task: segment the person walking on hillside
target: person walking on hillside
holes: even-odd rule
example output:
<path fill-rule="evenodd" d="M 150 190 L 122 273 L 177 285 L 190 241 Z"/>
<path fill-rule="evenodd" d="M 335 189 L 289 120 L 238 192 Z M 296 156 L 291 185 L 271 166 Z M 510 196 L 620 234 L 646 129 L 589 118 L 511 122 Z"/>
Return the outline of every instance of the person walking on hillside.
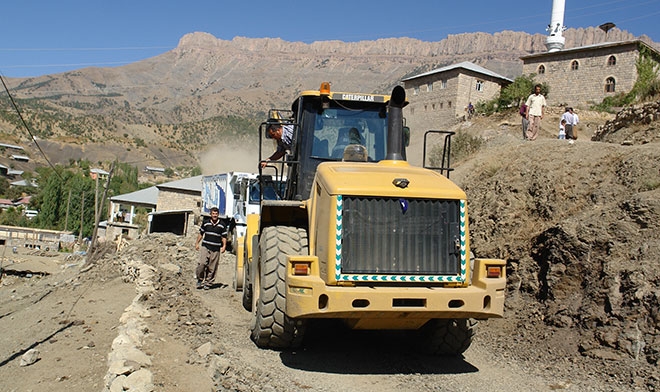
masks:
<path fill-rule="evenodd" d="M 519 111 L 522 121 L 522 137 L 524 141 L 527 137 L 526 135 L 529 125 L 529 121 L 526 116 L 528 108 L 526 104 L 522 102 L 522 104 Z"/>
<path fill-rule="evenodd" d="M 530 123 L 526 135 L 527 140 L 532 141 L 536 139 L 540 129 L 541 121 L 543 118 L 546 102 L 545 98 L 541 93 L 541 85 L 537 84 L 534 88 L 534 93 L 527 98 L 526 104 L 528 108 L 527 110 L 526 117 Z"/>
<path fill-rule="evenodd" d="M 570 108 L 567 107 L 561 117 L 561 120 L 565 120 L 566 122 L 565 126 L 566 140 L 567 138 L 572 145 L 573 142 L 573 117 L 570 111 Z"/>
<path fill-rule="evenodd" d="M 268 125 L 266 132 L 267 139 L 268 138 L 276 139 L 277 145 L 276 151 L 266 160 L 272 161 L 280 159 L 285 155 L 286 151 L 291 149 L 293 138 L 293 125 L 290 124 L 284 125 L 280 123 L 273 123 Z M 261 165 L 262 168 L 266 166 L 268 162 L 262 162 Z"/>
<path fill-rule="evenodd" d="M 211 215 L 211 219 L 205 219 L 202 224 L 195 245 L 195 249 L 200 251 L 198 264 L 195 272 L 197 281 L 196 289 L 204 288 L 206 290 L 210 288 L 213 283 L 217 269 L 220 254 L 225 252 L 227 241 L 227 230 L 224 224 L 219 218 L 219 209 L 213 206 L 210 211 Z"/>
<path fill-rule="evenodd" d="M 578 116 L 575 112 L 572 107 L 569 107 L 570 112 L 573 118 L 572 128 L 573 132 L 573 140 L 577 140 L 578 137 L 577 132 L 577 128 L 576 128 L 579 122 L 579 118 Z"/>

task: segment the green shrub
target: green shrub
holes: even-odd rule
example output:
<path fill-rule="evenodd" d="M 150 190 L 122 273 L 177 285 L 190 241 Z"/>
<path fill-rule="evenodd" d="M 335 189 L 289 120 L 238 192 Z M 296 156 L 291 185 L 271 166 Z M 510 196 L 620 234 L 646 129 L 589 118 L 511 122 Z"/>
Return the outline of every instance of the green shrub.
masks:
<path fill-rule="evenodd" d="M 478 136 L 472 136 L 466 133 L 462 132 L 453 136 L 451 142 L 451 151 L 450 156 L 451 162 L 459 162 L 466 159 L 480 150 L 484 143 L 484 139 Z M 429 155 L 429 165 L 436 167 L 440 167 L 442 164 L 443 148 L 443 144 L 437 144 L 431 148 Z"/>
<path fill-rule="evenodd" d="M 475 107 L 476 112 L 481 114 L 490 115 L 496 112 L 502 112 L 512 107 L 518 108 L 527 98 L 533 91 L 534 87 L 537 83 L 534 82 L 534 74 L 518 76 L 512 83 L 501 90 L 499 96 L 484 102 L 478 102 Z M 545 83 L 541 83 L 541 93 L 547 98 L 550 93 L 549 86 Z"/>

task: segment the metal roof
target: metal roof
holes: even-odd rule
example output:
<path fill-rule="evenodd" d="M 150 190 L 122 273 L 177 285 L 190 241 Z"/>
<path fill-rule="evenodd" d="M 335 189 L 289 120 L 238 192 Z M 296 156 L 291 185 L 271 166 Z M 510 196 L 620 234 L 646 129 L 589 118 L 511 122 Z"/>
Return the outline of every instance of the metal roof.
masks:
<path fill-rule="evenodd" d="M 15 181 L 10 183 L 10 185 L 15 186 L 25 186 L 38 187 L 38 185 L 33 182 L 29 182 L 25 180 L 18 180 L 20 181 Z"/>
<path fill-rule="evenodd" d="M 98 168 L 93 168 L 88 171 L 91 173 L 95 173 L 101 175 L 108 176 L 109 174 L 110 173 L 102 169 Z"/>
<path fill-rule="evenodd" d="M 160 189 L 167 189 L 191 191 L 201 192 L 201 181 L 202 175 L 183 179 L 161 184 L 137 191 L 121 195 L 118 195 L 110 198 L 111 201 L 117 203 L 123 203 L 141 205 L 156 208 Z"/>
<path fill-rule="evenodd" d="M 588 45 L 573 48 L 563 49 L 558 51 L 552 52 L 545 52 L 532 54 L 520 57 L 522 60 L 555 55 L 567 53 L 573 53 L 583 51 L 587 51 L 604 48 L 622 46 L 632 45 L 636 45 L 640 44 L 643 45 L 652 51 L 657 55 L 660 55 L 660 52 L 653 47 L 644 42 L 640 40 L 628 40 L 630 41 L 607 42 Z"/>
<path fill-rule="evenodd" d="M 201 194 L 202 188 L 202 175 L 197 176 L 160 184 L 155 186 L 159 189 L 171 189 L 198 192 Z"/>
<path fill-rule="evenodd" d="M 147 206 L 154 208 L 156 207 L 158 199 L 158 194 L 159 190 L 156 186 L 152 186 L 152 187 L 129 193 L 112 197 L 110 199 L 112 202 L 119 203 L 137 204 Z"/>
<path fill-rule="evenodd" d="M 496 73 L 471 62 L 466 61 L 463 62 L 439 68 L 414 76 L 407 78 L 401 80 L 403 81 L 407 81 L 439 73 L 445 72 L 456 69 L 460 69 L 460 68 L 496 78 L 510 82 L 514 81 Z"/>
<path fill-rule="evenodd" d="M 145 169 L 147 171 L 151 171 L 164 172 L 165 170 L 164 168 L 156 167 L 146 166 Z"/>
<path fill-rule="evenodd" d="M 20 146 L 16 145 L 13 145 L 4 143 L 0 143 L 0 147 L 11 148 L 11 149 L 24 150 L 24 148 Z"/>

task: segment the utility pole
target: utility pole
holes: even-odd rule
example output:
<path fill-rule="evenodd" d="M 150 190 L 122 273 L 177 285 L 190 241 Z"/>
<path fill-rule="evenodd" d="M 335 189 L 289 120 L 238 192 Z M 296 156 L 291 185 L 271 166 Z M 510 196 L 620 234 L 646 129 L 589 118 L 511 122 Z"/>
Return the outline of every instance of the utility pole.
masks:
<path fill-rule="evenodd" d="M 68 222 L 70 206 L 72 190 L 70 188 L 68 196 L 66 213 L 65 218 L 65 232 L 68 231 Z"/>
<path fill-rule="evenodd" d="M 95 200 L 94 211 L 94 221 L 97 225 L 99 220 L 98 193 L 99 178 L 100 174 L 96 172 L 95 181 L 95 197 L 94 202 Z"/>
<path fill-rule="evenodd" d="M 97 241 L 97 237 L 98 227 L 100 219 L 100 211 L 97 210 L 95 216 L 95 221 L 91 240 L 90 247 L 88 250 L 88 253 L 91 254 L 95 249 Z M 116 161 L 112 164 L 105 187 L 104 188 L 103 194 L 100 205 L 103 206 L 105 203 L 109 186 L 113 172 L 115 167 Z M 97 185 L 98 183 L 98 176 L 97 178 Z"/>
<path fill-rule="evenodd" d="M 78 242 L 82 247 L 82 235 L 83 231 L 84 213 L 84 203 L 85 193 L 83 190 L 81 200 L 81 207 L 80 222 L 80 226 Z"/>

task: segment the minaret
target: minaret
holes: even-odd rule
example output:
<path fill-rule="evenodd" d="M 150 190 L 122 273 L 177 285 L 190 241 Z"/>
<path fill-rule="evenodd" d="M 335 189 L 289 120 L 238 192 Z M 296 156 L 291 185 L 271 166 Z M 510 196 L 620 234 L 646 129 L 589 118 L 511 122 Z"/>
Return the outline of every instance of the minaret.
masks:
<path fill-rule="evenodd" d="M 563 25 L 565 5 L 565 0 L 553 0 L 551 21 L 546 30 L 550 33 L 546 40 L 546 46 L 549 52 L 553 52 L 561 50 L 564 48 L 565 38 L 563 37 L 563 33 L 567 28 Z"/>

